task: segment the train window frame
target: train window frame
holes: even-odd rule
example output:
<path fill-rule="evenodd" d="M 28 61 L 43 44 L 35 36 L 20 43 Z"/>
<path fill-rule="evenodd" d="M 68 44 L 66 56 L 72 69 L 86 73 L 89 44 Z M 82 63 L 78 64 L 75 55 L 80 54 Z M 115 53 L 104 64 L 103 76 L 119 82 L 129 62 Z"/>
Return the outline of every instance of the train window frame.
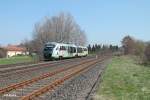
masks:
<path fill-rule="evenodd" d="M 76 53 L 76 49 L 77 48 L 73 47 L 73 53 Z"/>
<path fill-rule="evenodd" d="M 77 49 L 78 54 L 79 53 L 83 53 L 83 48 L 79 47 Z"/>
<path fill-rule="evenodd" d="M 84 51 L 87 51 L 87 48 L 83 48 Z"/>
<path fill-rule="evenodd" d="M 76 48 L 72 46 L 68 46 L 68 53 L 76 53 Z"/>
<path fill-rule="evenodd" d="M 60 51 L 66 51 L 66 47 L 64 46 L 60 46 Z"/>

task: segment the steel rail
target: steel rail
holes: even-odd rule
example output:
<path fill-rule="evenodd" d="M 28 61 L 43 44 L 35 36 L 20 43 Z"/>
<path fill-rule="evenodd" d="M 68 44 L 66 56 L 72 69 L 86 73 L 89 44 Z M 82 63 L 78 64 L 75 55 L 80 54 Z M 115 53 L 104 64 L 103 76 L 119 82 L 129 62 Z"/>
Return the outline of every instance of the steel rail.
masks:
<path fill-rule="evenodd" d="M 63 68 L 56 70 L 57 71 L 47 73 L 42 75 L 38 77 L 33 78 L 29 80 L 24 81 L 19 83 L 13 84 L 1 89 L 0 90 L 0 95 L 4 94 L 13 90 L 16 89 L 27 86 L 28 85 L 38 81 L 44 79 L 48 77 L 50 77 L 61 72 L 71 69 L 77 66 L 82 65 L 90 61 L 96 60 L 94 59 L 89 59 L 87 60 L 81 62 L 81 63 L 70 66 L 67 68 Z"/>
<path fill-rule="evenodd" d="M 62 60 L 59 60 L 57 61 L 45 61 L 47 62 L 43 61 L 33 63 L 32 61 L 32 63 L 28 63 L 27 61 L 27 63 L 23 63 L 11 64 L 4 65 L 0 65 L 0 69 L 3 69 L 4 71 L 7 70 L 8 71 L 10 69 L 15 69 L 15 70 L 20 68 L 21 67 L 26 67 L 24 68 L 38 66 L 39 65 L 43 65 L 48 64 L 55 63 L 59 62 L 57 63 L 61 62 Z M 72 59 L 67 59 L 63 60 L 64 61 L 70 61 L 74 59 L 77 60 L 80 58 L 74 58 Z M 89 58 L 92 56 L 87 56 Z M 2 73 L 2 70 L 1 71 Z"/>
<path fill-rule="evenodd" d="M 65 82 L 63 81 L 65 81 L 76 75 L 77 75 L 81 72 L 86 71 L 92 67 L 100 61 L 102 62 L 104 59 L 99 60 L 98 58 L 98 60 L 89 62 L 84 65 L 85 66 L 77 67 L 77 70 L 74 71 L 67 75 L 66 75 L 62 78 L 58 79 L 52 83 L 37 90 L 36 90 L 25 96 L 21 97 L 21 100 L 31 100 L 36 97 L 37 97 L 42 94 L 43 94 L 48 91 L 54 90 L 55 88 L 63 83 Z"/>
<path fill-rule="evenodd" d="M 17 69 L 17 71 L 15 70 L 16 71 L 12 70 L 11 72 L 9 71 L 5 72 L 7 73 L 1 74 L 0 75 L 2 77 L 7 77 L 12 74 L 17 74 L 27 71 L 25 72 L 34 71 L 40 69 L 44 67 L 51 66 L 52 67 L 56 65 L 54 64 L 63 64 L 71 61 L 73 60 L 63 60 L 65 61 L 51 63 L 45 64 L 42 66 L 43 65 L 38 65 L 30 67 L 24 68 L 26 67 Z M 91 59 L 91 58 L 90 57 L 90 59 Z"/>

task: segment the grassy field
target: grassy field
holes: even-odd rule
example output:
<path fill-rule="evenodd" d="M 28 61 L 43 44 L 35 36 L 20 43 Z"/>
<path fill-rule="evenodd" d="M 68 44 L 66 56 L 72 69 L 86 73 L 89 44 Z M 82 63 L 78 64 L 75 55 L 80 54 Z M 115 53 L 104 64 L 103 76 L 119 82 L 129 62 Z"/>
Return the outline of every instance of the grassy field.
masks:
<path fill-rule="evenodd" d="M 0 65 L 7 64 L 12 64 L 19 63 L 28 62 L 32 62 L 33 60 L 33 58 L 29 56 L 15 56 L 17 57 L 5 58 L 0 59 Z"/>
<path fill-rule="evenodd" d="M 134 59 L 133 61 L 133 57 L 125 56 L 121 56 L 123 57 L 114 57 L 111 64 L 109 64 L 105 71 L 105 72 L 102 77 L 102 81 L 95 97 L 99 100 L 99 99 L 102 100 L 150 100 L 150 66 L 146 66 L 138 65 Z"/>

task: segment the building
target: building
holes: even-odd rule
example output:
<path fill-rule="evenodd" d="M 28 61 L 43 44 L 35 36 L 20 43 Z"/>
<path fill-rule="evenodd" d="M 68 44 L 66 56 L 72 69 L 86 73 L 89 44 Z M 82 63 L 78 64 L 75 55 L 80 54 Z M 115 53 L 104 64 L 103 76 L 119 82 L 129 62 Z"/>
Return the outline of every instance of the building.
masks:
<path fill-rule="evenodd" d="M 9 46 L 5 47 L 6 53 L 6 57 L 10 57 L 18 55 L 28 55 L 29 53 L 25 47 L 21 47 L 16 45 L 7 45 Z"/>

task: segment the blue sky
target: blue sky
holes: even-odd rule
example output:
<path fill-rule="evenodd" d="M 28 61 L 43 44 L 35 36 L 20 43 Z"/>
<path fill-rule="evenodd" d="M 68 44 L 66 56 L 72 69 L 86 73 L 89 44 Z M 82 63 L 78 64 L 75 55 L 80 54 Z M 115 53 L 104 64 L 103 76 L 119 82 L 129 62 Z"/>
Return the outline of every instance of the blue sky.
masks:
<path fill-rule="evenodd" d="M 12 44 L 17 44 L 19 43 L 26 38 L 30 38 L 32 35 L 33 27 L 35 23 L 40 21 L 46 16 L 51 16 L 59 14 L 61 12 L 67 12 L 71 13 L 76 21 L 81 27 L 81 28 L 85 30 L 88 38 L 88 43 L 105 43 L 120 44 L 121 39 L 126 35 L 130 35 L 138 39 L 140 39 L 146 41 L 150 40 L 150 0 L 1 0 L 0 3 L 0 43 L 1 45 Z"/>

